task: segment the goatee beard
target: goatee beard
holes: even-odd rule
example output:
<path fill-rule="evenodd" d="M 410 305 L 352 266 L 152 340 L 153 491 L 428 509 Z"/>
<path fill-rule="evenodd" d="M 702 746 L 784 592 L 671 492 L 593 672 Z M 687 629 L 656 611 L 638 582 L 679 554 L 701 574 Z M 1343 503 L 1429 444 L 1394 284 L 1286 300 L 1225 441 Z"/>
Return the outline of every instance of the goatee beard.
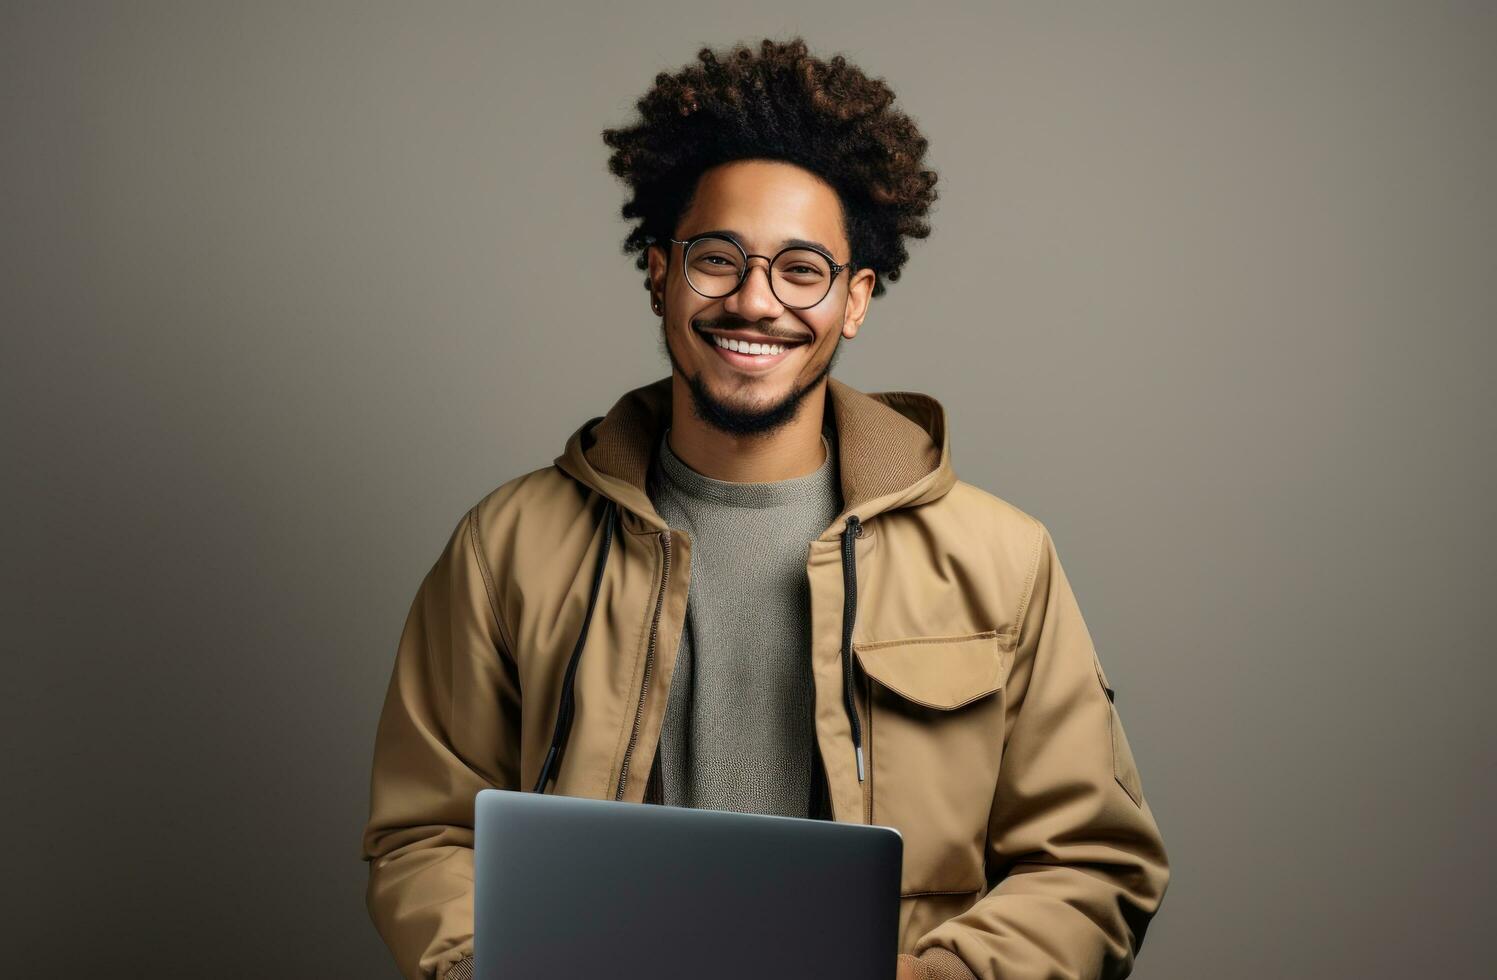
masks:
<path fill-rule="evenodd" d="M 747 408 L 727 403 L 715 397 L 708 389 L 700 373 L 688 374 L 677 360 L 667 340 L 662 321 L 661 343 L 673 368 L 686 382 L 692 398 L 693 414 L 707 425 L 723 433 L 738 436 L 763 435 L 779 429 L 795 418 L 805 397 L 815 390 L 830 372 L 840 354 L 841 338 L 837 339 L 832 354 L 819 372 L 804 385 L 796 386 L 781 399 L 769 406 Z"/>

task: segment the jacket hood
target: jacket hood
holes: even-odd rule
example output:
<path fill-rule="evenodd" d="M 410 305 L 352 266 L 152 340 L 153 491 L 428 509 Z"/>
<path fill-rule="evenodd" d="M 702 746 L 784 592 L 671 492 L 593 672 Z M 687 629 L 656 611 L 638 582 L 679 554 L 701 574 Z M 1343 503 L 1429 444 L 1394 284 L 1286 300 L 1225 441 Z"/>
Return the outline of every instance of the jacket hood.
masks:
<path fill-rule="evenodd" d="M 834 540 L 847 515 L 855 514 L 863 521 L 884 511 L 926 503 L 944 496 L 957 481 L 950 462 L 949 439 L 943 406 L 930 395 L 909 391 L 864 393 L 829 376 L 827 380 L 825 421 L 829 424 L 838 463 L 844 510 L 819 540 Z M 669 529 L 648 495 L 646 481 L 659 440 L 671 421 L 672 375 L 624 393 L 605 416 L 592 418 L 573 433 L 554 465 L 658 531 Z"/>

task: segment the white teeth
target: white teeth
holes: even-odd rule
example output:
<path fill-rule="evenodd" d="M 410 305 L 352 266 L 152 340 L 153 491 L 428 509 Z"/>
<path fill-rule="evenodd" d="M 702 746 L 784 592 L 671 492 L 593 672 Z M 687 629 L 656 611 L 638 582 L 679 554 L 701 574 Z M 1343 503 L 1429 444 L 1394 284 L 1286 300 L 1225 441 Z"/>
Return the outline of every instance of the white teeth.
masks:
<path fill-rule="evenodd" d="M 716 335 L 710 335 L 713 342 L 718 346 L 738 352 L 754 355 L 762 354 L 773 355 L 781 354 L 789 348 L 783 345 L 757 343 L 745 343 L 737 340 Z"/>

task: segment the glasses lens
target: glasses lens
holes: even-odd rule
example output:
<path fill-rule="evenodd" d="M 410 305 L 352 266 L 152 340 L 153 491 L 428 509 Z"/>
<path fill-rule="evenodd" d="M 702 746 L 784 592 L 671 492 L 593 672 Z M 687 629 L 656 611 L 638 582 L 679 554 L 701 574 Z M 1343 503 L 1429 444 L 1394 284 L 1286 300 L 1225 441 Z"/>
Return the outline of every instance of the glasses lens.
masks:
<path fill-rule="evenodd" d="M 828 293 L 832 277 L 831 265 L 824 255 L 812 249 L 788 249 L 776 257 L 771 272 L 771 286 L 781 304 L 795 308 L 806 308 L 818 304 Z M 711 298 L 720 298 L 732 293 L 738 286 L 745 272 L 745 255 L 732 240 L 712 237 L 698 240 L 691 245 L 684 259 L 688 281 L 697 292 Z"/>
<path fill-rule="evenodd" d="M 696 241 L 689 249 L 685 257 L 685 265 L 689 282 L 702 295 L 715 298 L 725 296 L 737 287 L 744 271 L 744 255 L 732 241 L 722 239 L 707 238 Z"/>
<path fill-rule="evenodd" d="M 827 294 L 831 279 L 831 267 L 825 256 L 818 252 L 808 249 L 790 249 L 776 257 L 772 271 L 772 283 L 775 294 L 784 305 L 794 307 L 807 307 L 815 305 Z"/>

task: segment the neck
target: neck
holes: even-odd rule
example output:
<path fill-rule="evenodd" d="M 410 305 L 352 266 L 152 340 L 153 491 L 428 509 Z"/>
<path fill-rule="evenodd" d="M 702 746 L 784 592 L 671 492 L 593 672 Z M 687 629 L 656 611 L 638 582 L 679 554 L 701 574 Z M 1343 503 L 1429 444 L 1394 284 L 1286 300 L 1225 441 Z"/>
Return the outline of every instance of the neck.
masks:
<path fill-rule="evenodd" d="M 706 424 L 692 410 L 692 392 L 677 373 L 672 382 L 671 430 L 668 439 L 671 451 L 692 469 L 713 479 L 739 483 L 765 483 L 798 478 L 816 471 L 826 459 L 822 439 L 826 382 L 824 378 L 800 403 L 799 410 L 789 421 L 770 432 L 748 435 L 723 432 Z"/>

